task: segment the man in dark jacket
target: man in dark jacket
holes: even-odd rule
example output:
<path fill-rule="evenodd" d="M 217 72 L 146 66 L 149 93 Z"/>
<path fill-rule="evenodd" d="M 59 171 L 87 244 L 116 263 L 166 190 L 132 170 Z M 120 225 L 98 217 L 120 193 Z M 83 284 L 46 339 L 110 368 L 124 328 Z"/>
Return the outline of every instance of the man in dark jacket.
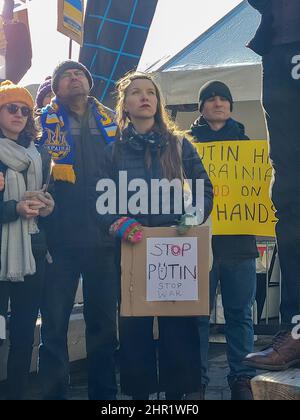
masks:
<path fill-rule="evenodd" d="M 278 250 L 282 275 L 282 286 L 281 317 L 284 330 L 277 335 L 272 346 L 264 351 L 256 354 L 250 354 L 245 361 L 248 365 L 263 369 L 278 370 L 286 369 L 300 361 L 300 342 L 299 335 L 295 333 L 295 324 L 300 316 L 300 168 L 300 127 L 299 123 L 300 103 L 300 0 L 249 0 L 250 4 L 262 14 L 262 22 L 253 40 L 249 43 L 249 47 L 262 56 L 263 62 L 263 102 L 269 134 L 270 150 L 271 161 L 274 169 L 274 183 L 272 189 L 272 199 L 277 210 L 277 216 L 279 220 L 276 227 Z"/>
<path fill-rule="evenodd" d="M 233 400 L 252 400 L 252 396 L 250 384 L 250 380 L 255 374 L 255 370 L 242 365 L 243 358 L 253 349 L 254 338 L 252 316 L 252 307 L 255 299 L 256 283 L 256 267 L 255 260 L 258 255 L 255 236 L 223 236 L 213 236 L 213 248 L 214 262 L 210 277 L 211 310 L 213 307 L 218 284 L 220 280 L 226 325 L 225 332 L 228 348 L 228 359 L 230 370 L 228 380 L 231 390 Z M 249 140 L 245 133 L 244 126 L 231 118 L 231 114 L 233 107 L 233 100 L 230 90 L 224 83 L 218 81 L 209 82 L 201 88 L 199 100 L 200 118 L 191 126 L 191 133 L 196 142 L 205 142 L 231 140 Z M 209 317 L 200 317 L 199 324 L 201 341 L 202 379 L 203 387 L 209 383 L 208 372 Z"/>
<path fill-rule="evenodd" d="M 52 174 L 54 179 L 53 193 L 57 204 L 56 209 L 48 223 L 47 230 L 48 244 L 53 263 L 48 265 L 42 310 L 42 344 L 40 350 L 40 366 L 39 373 L 45 399 L 66 399 L 69 379 L 69 366 L 67 340 L 68 326 L 80 275 L 83 279 L 84 311 L 88 365 L 88 384 L 89 398 L 93 400 L 115 400 L 117 392 L 115 374 L 114 354 L 117 346 L 116 331 L 116 317 L 117 287 L 114 269 L 114 246 L 110 238 L 103 236 L 98 226 L 96 208 L 96 182 L 101 179 L 104 160 L 104 150 L 107 144 L 114 141 L 116 127 L 113 121 L 114 115 L 94 98 L 88 96 L 93 84 L 92 76 L 82 63 L 67 61 L 57 66 L 52 77 L 52 89 L 56 96 L 48 107 L 43 109 L 40 118 L 43 134 L 39 144 L 47 149 L 55 163 Z"/>

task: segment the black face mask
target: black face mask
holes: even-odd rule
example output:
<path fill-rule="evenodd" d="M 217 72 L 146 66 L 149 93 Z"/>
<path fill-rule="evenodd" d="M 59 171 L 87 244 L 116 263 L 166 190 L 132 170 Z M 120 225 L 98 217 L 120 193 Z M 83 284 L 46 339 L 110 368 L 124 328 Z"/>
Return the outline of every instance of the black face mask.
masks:
<path fill-rule="evenodd" d="M 122 140 L 126 142 L 131 148 L 138 151 L 142 151 L 149 147 L 151 151 L 155 152 L 156 151 L 164 151 L 167 145 L 167 141 L 165 137 L 161 134 L 155 131 L 151 131 L 147 133 L 143 134 L 139 134 L 135 129 L 132 123 L 130 123 L 127 128 L 123 131 L 122 136 Z"/>

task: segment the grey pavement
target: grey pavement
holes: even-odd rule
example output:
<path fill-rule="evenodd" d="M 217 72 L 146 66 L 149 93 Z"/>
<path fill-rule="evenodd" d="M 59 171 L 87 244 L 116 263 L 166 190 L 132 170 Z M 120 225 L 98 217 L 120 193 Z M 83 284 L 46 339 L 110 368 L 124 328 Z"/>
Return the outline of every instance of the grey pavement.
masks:
<path fill-rule="evenodd" d="M 209 374 L 210 378 L 210 382 L 206 394 L 206 400 L 230 400 L 230 391 L 227 382 L 228 369 L 226 357 L 226 344 L 213 342 L 210 346 L 209 362 L 210 366 Z M 84 360 L 72 364 L 72 368 L 70 388 L 69 399 L 72 400 L 88 400 L 87 391 L 86 361 Z M 30 378 L 30 385 L 28 391 L 28 400 L 41 400 L 41 395 L 36 375 L 32 374 Z M 271 337 L 261 337 L 259 341 L 256 343 L 256 347 L 260 348 L 271 341 Z M 0 400 L 5 400 L 5 383 L 0 383 Z M 118 397 L 119 400 L 126 400 L 131 399 L 127 396 L 119 394 Z M 157 395 L 152 395 L 150 399 L 157 399 Z M 164 394 L 160 394 L 159 399 L 164 399 Z"/>

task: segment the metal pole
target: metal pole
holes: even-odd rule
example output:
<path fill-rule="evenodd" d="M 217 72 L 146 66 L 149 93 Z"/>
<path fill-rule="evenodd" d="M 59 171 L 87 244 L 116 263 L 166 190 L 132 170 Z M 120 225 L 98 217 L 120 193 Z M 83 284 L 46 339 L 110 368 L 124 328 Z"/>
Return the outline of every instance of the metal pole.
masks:
<path fill-rule="evenodd" d="M 269 323 L 269 267 L 269 242 L 266 242 L 266 325 L 270 324 Z"/>
<path fill-rule="evenodd" d="M 280 297 L 280 303 L 281 305 L 282 297 L 282 275 L 281 268 L 278 270 L 280 270 L 279 281 L 280 285 L 279 283 Z M 279 324 L 280 326 L 282 321 L 281 312 L 281 308 L 279 308 Z M 279 259 L 278 254 L 277 252 L 277 256 Z M 278 252 L 278 250 L 276 251 Z"/>
<path fill-rule="evenodd" d="M 70 37 L 69 44 L 69 58 L 71 61 L 72 57 L 72 40 Z"/>

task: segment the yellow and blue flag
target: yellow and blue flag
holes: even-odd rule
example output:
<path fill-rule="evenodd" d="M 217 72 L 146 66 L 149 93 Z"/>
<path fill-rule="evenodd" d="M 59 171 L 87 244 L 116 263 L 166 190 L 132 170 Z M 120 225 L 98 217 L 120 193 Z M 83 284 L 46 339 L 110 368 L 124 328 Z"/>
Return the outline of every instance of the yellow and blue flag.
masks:
<path fill-rule="evenodd" d="M 81 0 L 65 0 L 64 3 L 63 16 L 64 26 L 69 29 L 76 33 L 79 37 L 82 33 L 83 11 L 83 1 Z"/>

